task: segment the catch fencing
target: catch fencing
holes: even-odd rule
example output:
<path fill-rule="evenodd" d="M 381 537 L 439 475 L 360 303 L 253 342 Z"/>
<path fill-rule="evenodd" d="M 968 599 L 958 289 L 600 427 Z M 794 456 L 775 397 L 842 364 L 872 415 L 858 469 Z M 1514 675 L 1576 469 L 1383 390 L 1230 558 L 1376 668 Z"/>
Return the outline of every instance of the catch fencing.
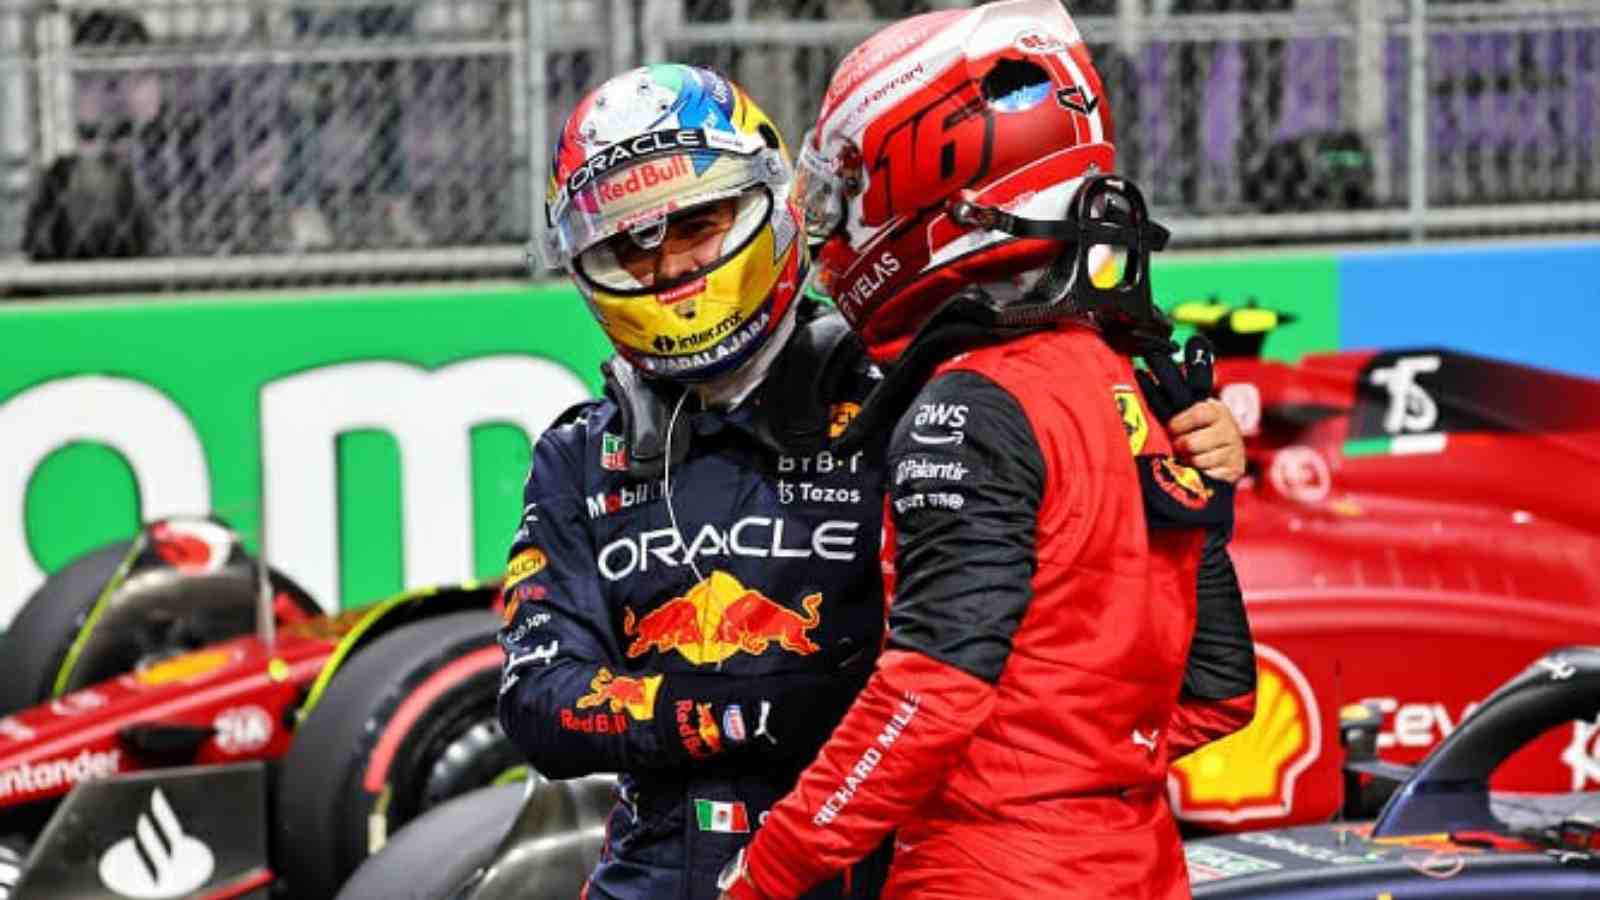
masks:
<path fill-rule="evenodd" d="M 0 296 L 70 290 L 222 288 L 518 274 L 528 239 L 540 231 L 547 153 L 564 115 L 586 90 L 616 71 L 645 62 L 677 60 L 713 65 L 744 84 L 794 142 L 805 129 L 834 67 L 851 46 L 903 15 L 964 4 L 921 0 L 434 0 L 377 4 L 372 0 L 0 0 Z M 1069 4 L 1100 68 L 1117 125 L 1120 167 L 1139 181 L 1182 247 L 1573 232 L 1600 225 L 1600 3 L 1589 0 L 1081 0 Z"/>

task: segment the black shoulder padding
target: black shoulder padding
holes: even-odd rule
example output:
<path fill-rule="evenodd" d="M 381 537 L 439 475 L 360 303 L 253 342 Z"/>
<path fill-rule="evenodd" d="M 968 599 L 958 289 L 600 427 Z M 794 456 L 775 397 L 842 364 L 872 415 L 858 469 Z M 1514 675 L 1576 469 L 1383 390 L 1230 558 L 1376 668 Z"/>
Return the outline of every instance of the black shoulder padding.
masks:
<path fill-rule="evenodd" d="M 625 433 L 629 476 L 647 479 L 662 477 L 667 461 L 666 452 L 670 447 L 672 464 L 681 464 L 687 456 L 691 434 L 686 415 L 678 417 L 669 442 L 667 430 L 676 396 L 669 396 L 670 391 L 685 388 L 653 382 L 642 377 L 634 367 L 619 357 L 613 357 L 602 364 L 605 394 L 619 409 Z"/>
<path fill-rule="evenodd" d="M 813 454 L 828 447 L 831 404 L 842 397 L 846 381 L 867 365 L 864 345 L 837 311 L 816 304 L 801 308 L 794 333 L 761 387 L 760 414 L 756 424 L 756 435 L 774 450 L 791 454 Z"/>
<path fill-rule="evenodd" d="M 1043 324 L 1005 325 L 998 321 L 997 308 L 981 288 L 974 286 L 959 293 L 943 304 L 918 331 L 884 379 L 877 385 L 847 429 L 834 443 L 834 452 L 848 455 L 867 446 L 869 441 L 886 439 L 901 415 L 941 362 L 958 354 L 1005 341 L 1047 327 Z"/>
<path fill-rule="evenodd" d="M 556 416 L 547 428 L 552 429 L 577 422 L 594 406 L 596 401 L 588 399 L 573 404 Z"/>

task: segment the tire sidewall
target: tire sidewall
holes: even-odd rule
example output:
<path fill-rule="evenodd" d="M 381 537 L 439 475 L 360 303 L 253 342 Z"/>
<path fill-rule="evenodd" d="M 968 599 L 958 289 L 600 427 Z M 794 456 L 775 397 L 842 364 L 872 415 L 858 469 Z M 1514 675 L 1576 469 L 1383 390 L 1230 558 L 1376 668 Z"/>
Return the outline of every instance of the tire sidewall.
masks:
<path fill-rule="evenodd" d="M 421 783 L 433 760 L 423 758 L 452 727 L 465 728 L 485 717 L 493 720 L 501 657 L 494 638 L 500 619 L 488 611 L 455 613 L 404 625 L 358 651 L 298 729 L 290 752 L 280 763 L 276 791 L 274 862 L 297 900 L 332 897 L 341 882 L 367 858 L 375 840 L 384 838 L 420 812 Z"/>
<path fill-rule="evenodd" d="M 477 869 L 489 865 L 506 832 L 514 823 L 525 793 L 521 785 L 500 785 L 469 792 L 427 811 L 359 867 L 339 893 L 336 900 L 389 900 L 398 896 L 418 900 L 447 900 Z M 448 858 L 440 859 L 440 848 L 448 848 Z"/>
<path fill-rule="evenodd" d="M 54 682 L 77 635 L 93 606 L 128 554 L 133 541 L 120 541 L 87 553 L 51 575 L 27 600 L 0 637 L 0 717 L 30 707 L 51 697 Z"/>

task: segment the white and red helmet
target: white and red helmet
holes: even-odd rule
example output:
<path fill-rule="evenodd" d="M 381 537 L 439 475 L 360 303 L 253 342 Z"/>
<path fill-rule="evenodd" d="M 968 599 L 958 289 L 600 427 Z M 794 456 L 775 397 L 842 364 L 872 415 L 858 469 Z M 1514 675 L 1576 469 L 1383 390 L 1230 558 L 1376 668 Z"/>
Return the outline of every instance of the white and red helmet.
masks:
<path fill-rule="evenodd" d="M 811 240 L 820 244 L 815 263 L 817 286 L 830 295 L 879 360 L 892 360 L 940 304 L 969 285 L 1009 282 L 1022 286 L 1063 252 L 1059 240 L 1018 237 L 1004 231 L 956 221 L 950 207 L 959 200 L 1034 219 L 1061 219 L 1085 177 L 1114 171 L 1113 126 L 1100 81 L 1075 24 L 1058 0 L 1005 0 L 969 10 L 948 10 L 912 17 L 875 35 L 845 57 L 830 85 L 816 123 L 802 143 L 795 188 Z"/>

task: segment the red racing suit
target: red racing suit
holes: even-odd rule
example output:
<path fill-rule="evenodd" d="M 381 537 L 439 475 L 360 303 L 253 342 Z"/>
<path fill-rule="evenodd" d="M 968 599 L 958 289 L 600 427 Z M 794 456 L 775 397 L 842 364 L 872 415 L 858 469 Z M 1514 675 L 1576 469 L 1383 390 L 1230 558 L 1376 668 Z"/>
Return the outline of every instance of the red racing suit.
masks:
<path fill-rule="evenodd" d="M 1253 711 L 1254 661 L 1235 581 L 1232 631 L 1207 661 L 1190 659 L 1204 523 L 1218 493 L 1196 473 L 1172 462 L 1168 437 L 1136 389 L 1131 363 L 1086 327 L 1065 325 L 955 357 L 941 365 L 901 419 L 891 439 L 887 475 L 898 579 L 889 613 L 888 645 L 864 691 L 792 793 L 776 805 L 748 848 L 745 892 L 791 898 L 864 854 L 895 829 L 895 857 L 884 897 L 1187 898 L 1184 857 L 1164 788 L 1170 760 L 1248 723 Z"/>

